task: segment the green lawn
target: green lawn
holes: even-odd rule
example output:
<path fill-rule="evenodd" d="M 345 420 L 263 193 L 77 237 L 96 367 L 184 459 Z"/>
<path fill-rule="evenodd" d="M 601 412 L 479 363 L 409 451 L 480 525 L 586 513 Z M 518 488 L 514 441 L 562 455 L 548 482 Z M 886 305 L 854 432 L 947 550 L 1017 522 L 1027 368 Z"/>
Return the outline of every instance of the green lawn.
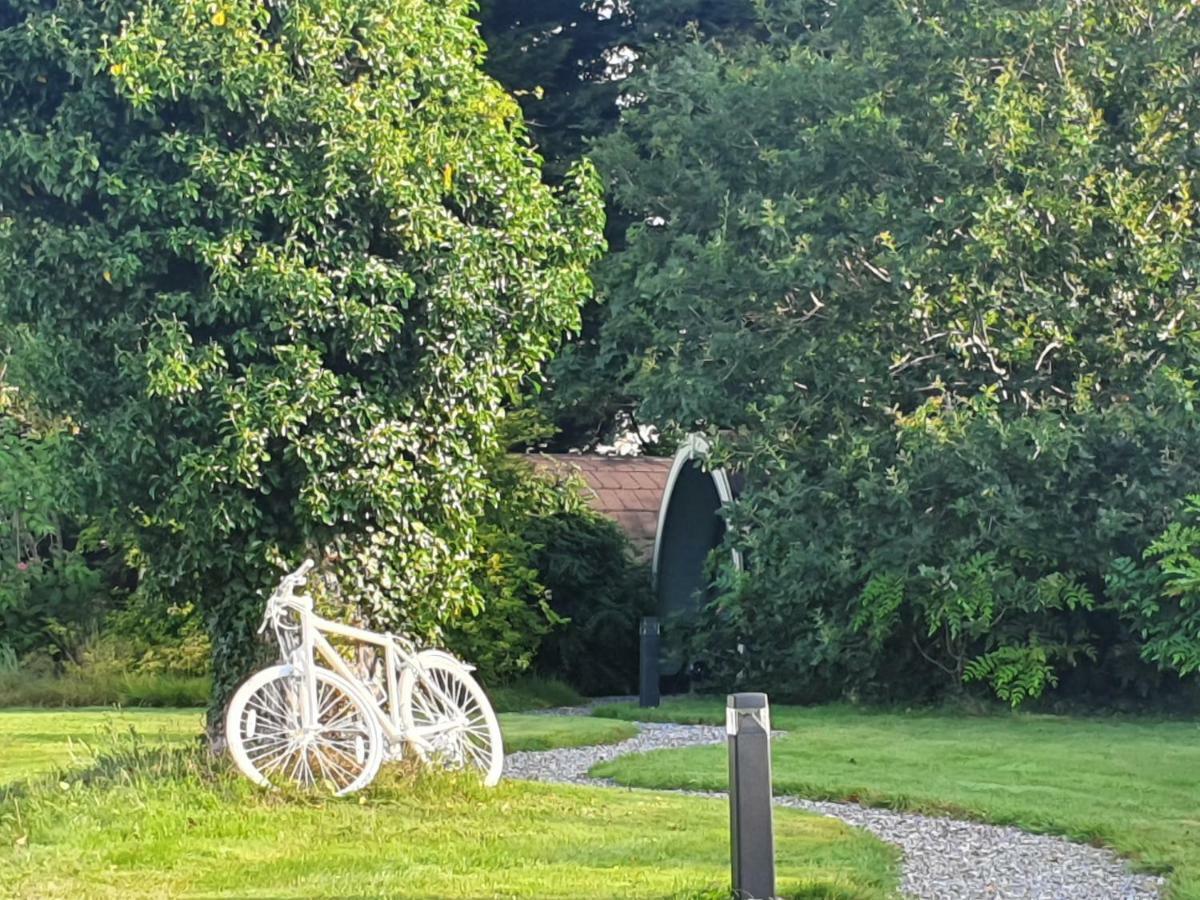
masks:
<path fill-rule="evenodd" d="M 0 742 L 6 767 L 0 781 L 69 763 L 68 737 L 90 739 L 99 750 L 88 767 L 79 755 L 75 768 L 0 788 L 0 896 L 33 897 L 235 896 L 240 897 L 388 896 L 403 897 L 726 897 L 728 885 L 728 811 L 722 800 L 508 782 L 491 791 L 465 780 L 388 766 L 370 789 L 341 801 L 263 792 L 196 748 L 186 746 L 201 723 L 198 711 L 0 711 Z M 869 836 L 827 819 L 781 810 L 777 822 L 780 888 L 786 896 L 835 900 L 880 900 L 894 895 L 897 883 L 897 853 Z M 510 742 L 519 747 L 578 740 L 581 734 L 617 739 L 629 730 L 623 722 L 584 718 L 567 723 L 535 715 L 503 716 Z M 145 736 L 139 741 L 119 737 L 131 725 Z"/>
<path fill-rule="evenodd" d="M 580 716 L 562 717 L 549 717 L 544 715 L 508 713 L 499 716 L 504 738 L 506 752 L 537 750 L 618 742 L 636 736 L 637 728 L 629 722 Z"/>
<path fill-rule="evenodd" d="M 1027 714 L 979 716 L 927 713 L 879 713 L 838 706 L 811 708 L 773 707 L 772 726 L 790 732 L 774 742 L 773 761 L 776 791 L 820 799 L 846 799 L 877 805 L 966 816 L 1111 846 L 1151 871 L 1170 872 L 1171 897 L 1200 900 L 1200 723 L 1127 718 L 1096 719 Z M 723 789 L 727 778 L 726 750 L 718 745 L 628 757 L 598 766 L 594 772 L 632 786 Z M 724 722 L 724 699 L 671 700 L 655 711 L 629 706 L 605 707 L 596 713 L 626 719 L 715 723 Z"/>
<path fill-rule="evenodd" d="M 82 766 L 91 761 L 97 747 L 110 747 L 114 741 L 136 732 L 147 744 L 167 743 L 182 746 L 197 739 L 203 728 L 203 710 L 123 709 L 92 709 L 46 709 L 0 710 L 0 784 L 63 766 Z M 529 714 L 505 713 L 500 716 L 507 751 L 549 749 L 555 747 L 617 742 L 636 735 L 636 726 L 622 721 L 581 717 L 566 719 Z"/>
<path fill-rule="evenodd" d="M 0 785 L 62 767 L 83 767 L 91 763 L 98 747 L 107 747 L 134 732 L 149 743 L 183 745 L 196 739 L 203 727 L 203 711 L 192 709 L 173 710 L 155 709 L 32 709 L 0 709 Z"/>

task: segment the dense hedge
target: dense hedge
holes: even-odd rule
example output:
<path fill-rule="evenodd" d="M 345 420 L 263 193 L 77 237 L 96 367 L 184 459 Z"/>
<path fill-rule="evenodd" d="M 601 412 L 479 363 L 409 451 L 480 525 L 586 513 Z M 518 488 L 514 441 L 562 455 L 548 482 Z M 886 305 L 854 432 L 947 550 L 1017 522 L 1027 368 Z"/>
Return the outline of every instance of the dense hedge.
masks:
<path fill-rule="evenodd" d="M 628 539 L 615 523 L 590 509 L 584 500 L 579 480 L 538 471 L 519 455 L 495 459 L 488 468 L 499 498 L 486 517 L 479 544 L 480 560 L 474 568 L 480 593 L 489 599 L 480 611 L 463 617 L 444 633 L 449 646 L 477 665 L 488 684 L 502 683 L 530 673 L 562 680 L 586 695 L 626 693 L 634 689 L 637 672 L 637 631 L 639 619 L 652 607 L 649 571 L 635 560 Z"/>
<path fill-rule="evenodd" d="M 564 626 L 547 635 L 536 662 L 541 673 L 565 680 L 586 695 L 596 696 L 636 692 L 639 660 L 638 630 L 641 617 L 650 614 L 654 607 L 649 566 L 635 561 L 627 538 L 614 522 L 587 509 L 534 519 L 527 524 L 524 535 L 536 548 L 532 561 L 548 591 L 552 610 L 566 621 Z"/>
<path fill-rule="evenodd" d="M 994 0 L 847 1 L 836 4 L 758 4 L 751 21 L 654 50 L 625 89 L 630 102 L 616 131 L 597 142 L 594 156 L 631 227 L 624 246 L 597 269 L 604 316 L 597 340 L 577 344 L 561 373 L 583 390 L 638 397 L 638 416 L 672 435 L 698 428 L 714 434 L 717 462 L 744 471 L 748 492 L 731 513 L 729 536 L 752 560 L 747 575 L 726 571 L 696 643 L 700 659 L 717 684 L 765 687 L 795 697 L 867 696 L 932 697 L 977 685 L 1015 703 L 1051 688 L 1099 699 L 1178 692 L 1194 676 L 1195 600 L 1182 575 L 1162 589 L 1172 550 L 1142 559 L 1153 541 L 1195 537 L 1172 529 L 1184 497 L 1200 489 L 1200 304 L 1196 150 L 1200 105 L 1193 78 L 1200 10 L 1182 2 L 1095 0 L 1069 4 L 1016 4 Z"/>

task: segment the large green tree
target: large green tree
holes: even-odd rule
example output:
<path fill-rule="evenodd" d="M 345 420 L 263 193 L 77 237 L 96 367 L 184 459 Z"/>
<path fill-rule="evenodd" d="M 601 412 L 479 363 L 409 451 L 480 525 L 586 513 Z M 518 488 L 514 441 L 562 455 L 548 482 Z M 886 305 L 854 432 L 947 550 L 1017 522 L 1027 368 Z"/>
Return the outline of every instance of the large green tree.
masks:
<path fill-rule="evenodd" d="M 540 153 L 545 157 L 551 177 L 584 152 L 588 142 L 612 130 L 618 120 L 623 81 L 652 58 L 659 48 L 670 48 L 672 38 L 685 32 L 753 31 L 757 24 L 751 0 L 481 0 L 478 12 L 482 34 L 489 48 L 485 69 L 520 99 Z"/>
<path fill-rule="evenodd" d="M 197 0 L 40 3 L 0 0 L 0 318 L 14 347 L 9 374 L 41 406 L 73 418 L 81 430 L 79 474 L 92 490 L 95 509 L 130 548 L 147 590 L 200 605 L 213 632 L 218 703 L 247 664 L 262 595 L 285 566 L 317 553 L 349 599 L 373 620 L 429 632 L 480 600 L 469 571 L 476 526 L 491 491 L 483 468 L 504 404 L 578 320 L 578 304 L 589 291 L 587 267 L 601 245 L 602 211 L 590 168 L 572 168 L 559 192 L 545 186 L 516 102 L 480 68 L 484 53 L 468 0 Z"/>
<path fill-rule="evenodd" d="M 615 203 L 633 220 L 625 246 L 597 269 L 605 315 L 598 342 L 576 345 L 561 369 L 582 386 L 608 384 L 638 401 L 640 416 L 669 431 L 720 431 L 718 458 L 745 470 L 749 492 L 732 513 L 731 537 L 749 551 L 750 573 L 727 573 L 704 640 L 710 670 L 801 693 L 899 689 L 921 691 L 937 681 L 985 680 L 1014 702 L 1042 690 L 1062 672 L 1087 659 L 1074 686 L 1083 691 L 1169 684 L 1137 661 L 1140 635 L 1104 586 L 1113 561 L 1142 551 L 1200 479 L 1198 245 L 1196 240 L 1200 11 L 1180 0 L 1017 3 L 998 0 L 851 0 L 835 3 L 760 3 L 753 28 L 675 44 L 625 85 L 633 104 L 593 151 Z"/>
<path fill-rule="evenodd" d="M 661 54 L 670 54 L 677 38 L 684 35 L 756 34 L 759 26 L 752 0 L 481 0 L 479 12 L 481 30 L 489 48 L 486 69 L 519 98 L 539 151 L 546 159 L 545 175 L 552 181 L 594 141 L 616 128 L 622 106 L 627 105 L 626 80 Z M 550 363 L 548 388 L 536 401 L 553 419 L 559 430 L 552 443 L 565 449 L 588 446 L 629 425 L 637 400 L 616 381 L 611 370 L 594 371 L 590 364 L 607 311 L 594 299 L 584 309 L 582 329 L 574 340 L 585 349 L 582 357 L 571 353 Z M 608 205 L 606 238 L 611 248 L 622 248 L 631 212 L 619 204 Z"/>

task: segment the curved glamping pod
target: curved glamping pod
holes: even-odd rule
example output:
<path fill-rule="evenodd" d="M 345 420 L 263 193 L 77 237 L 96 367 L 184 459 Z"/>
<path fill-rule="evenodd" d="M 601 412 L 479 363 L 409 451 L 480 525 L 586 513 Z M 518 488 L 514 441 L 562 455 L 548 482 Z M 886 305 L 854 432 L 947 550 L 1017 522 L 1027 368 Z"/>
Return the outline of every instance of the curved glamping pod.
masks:
<path fill-rule="evenodd" d="M 735 499 L 737 486 L 723 469 L 705 471 L 703 464 L 709 454 L 709 444 L 701 435 L 691 435 L 678 450 L 663 491 L 655 540 L 652 566 L 659 616 L 669 630 L 671 622 L 693 616 L 709 588 L 705 576 L 705 562 L 709 554 L 722 543 L 725 532 L 725 522 L 719 511 L 722 505 Z M 662 671 L 664 675 L 676 675 L 682 667 L 682 657 L 676 654 L 663 654 Z M 734 550 L 733 561 L 737 568 L 742 568 L 741 554 Z"/>

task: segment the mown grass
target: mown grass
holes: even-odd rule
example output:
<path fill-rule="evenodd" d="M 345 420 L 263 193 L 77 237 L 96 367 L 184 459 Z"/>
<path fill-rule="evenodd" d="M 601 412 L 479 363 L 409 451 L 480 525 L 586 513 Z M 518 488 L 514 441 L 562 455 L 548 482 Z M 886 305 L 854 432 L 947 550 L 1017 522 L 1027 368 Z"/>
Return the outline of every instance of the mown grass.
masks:
<path fill-rule="evenodd" d="M 120 741 L 137 737 L 148 744 L 181 746 L 197 741 L 203 729 L 204 715 L 201 709 L 98 709 L 78 710 L 0 710 L 0 785 L 53 770 L 85 767 L 94 763 L 98 748 L 109 747 Z"/>
<path fill-rule="evenodd" d="M 0 784 L 57 769 L 91 765 L 100 749 L 135 738 L 148 746 L 181 745 L 198 742 L 204 727 L 204 710 L 116 709 L 56 710 L 0 710 Z M 499 716 L 507 752 L 618 742 L 636 734 L 636 726 L 622 721 L 581 717 L 561 718 L 530 714 L 506 713 Z"/>
<path fill-rule="evenodd" d="M 501 713 L 499 717 L 502 729 L 506 751 L 547 750 L 556 748 L 615 743 L 633 737 L 637 734 L 637 727 L 628 722 L 579 716 L 561 717 L 515 713 Z"/>
<path fill-rule="evenodd" d="M 193 896 L 284 897 L 725 897 L 728 889 L 728 811 L 722 800 L 507 782 L 490 791 L 469 780 L 389 766 L 368 790 L 345 800 L 319 800 L 302 794 L 262 792 L 199 749 L 156 746 L 117 735 L 116 744 L 89 767 L 0 788 L 0 895 L 25 898 Z M 895 850 L 834 821 L 782 810 L 777 821 L 780 890 L 784 896 L 836 900 L 873 900 L 894 895 L 897 879 Z"/>
<path fill-rule="evenodd" d="M 875 805 L 975 818 L 1114 847 L 1146 870 L 1169 873 L 1171 897 L 1200 900 L 1200 722 L 1121 718 L 1088 718 L 1016 713 L 976 716 L 928 712 L 877 712 L 841 706 L 809 708 L 780 706 L 772 708 L 772 725 L 789 733 L 773 742 L 775 791 L 820 799 L 845 799 Z M 706 747 L 626 757 L 597 767 L 594 773 L 640 787 L 717 789 L 726 785 L 727 761 L 724 747 Z M 597 709 L 597 715 L 628 719 L 716 724 L 724 721 L 724 698 L 668 700 L 655 711 L 624 705 Z"/>

